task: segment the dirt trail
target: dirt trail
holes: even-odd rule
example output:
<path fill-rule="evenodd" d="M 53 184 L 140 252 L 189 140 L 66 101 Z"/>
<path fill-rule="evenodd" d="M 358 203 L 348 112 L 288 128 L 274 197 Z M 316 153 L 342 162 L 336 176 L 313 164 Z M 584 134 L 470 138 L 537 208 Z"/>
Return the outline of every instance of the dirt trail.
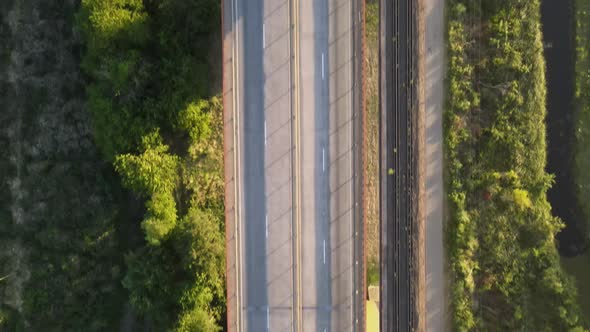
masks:
<path fill-rule="evenodd" d="M 426 178 L 425 182 L 426 192 L 426 286 L 426 330 L 433 332 L 445 330 L 445 315 L 446 310 L 444 264 L 445 260 L 443 242 L 443 181 L 442 176 L 443 158 L 443 140 L 442 131 L 444 60 L 445 49 L 444 44 L 444 0 L 424 0 L 425 38 L 425 90 L 426 112 L 426 139 L 425 143 L 426 153 Z"/>

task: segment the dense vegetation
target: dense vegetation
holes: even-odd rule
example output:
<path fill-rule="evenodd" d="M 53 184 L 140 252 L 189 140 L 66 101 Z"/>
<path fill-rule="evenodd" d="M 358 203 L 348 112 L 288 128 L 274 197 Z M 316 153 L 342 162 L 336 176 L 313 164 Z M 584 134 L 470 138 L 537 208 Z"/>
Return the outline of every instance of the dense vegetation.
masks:
<path fill-rule="evenodd" d="M 218 97 L 210 96 L 210 74 L 211 34 L 219 30 L 219 2 L 215 0 L 86 0 L 76 1 L 46 0 L 7 0 L 0 3 L 0 40 L 5 46 L 0 53 L 0 98 L 6 111 L 0 114 L 0 142 L 5 148 L 0 152 L 0 331 L 99 331 L 136 330 L 171 331 L 218 331 L 224 324 L 225 312 L 221 103 Z"/>
<path fill-rule="evenodd" d="M 113 318 L 122 311 L 125 293 L 120 281 L 123 261 L 117 236 L 117 200 L 119 192 L 111 167 L 104 164 L 93 144 L 90 134 L 88 113 L 84 111 L 83 86 L 79 70 L 79 43 L 72 30 L 72 21 L 78 6 L 59 0 L 7 0 L 0 5 L 0 39 L 3 45 L 0 66 L 0 101 L 3 110 L 0 116 L 0 259 L 0 298 L 0 331 L 53 331 L 108 330 L 118 323 Z"/>
<path fill-rule="evenodd" d="M 132 307 L 151 321 L 156 330 L 199 331 L 215 331 L 223 318 L 224 307 L 223 182 L 221 172 L 221 104 L 217 97 L 207 99 L 208 47 L 209 33 L 219 25 L 219 3 L 212 0 L 176 0 L 154 1 L 128 0 L 83 0 L 78 22 L 88 47 L 82 65 L 91 83 L 87 89 L 90 111 L 93 117 L 95 139 L 105 158 L 112 161 L 125 186 L 145 200 L 145 215 L 141 224 L 147 242 L 126 256 L 126 270 L 122 284 L 129 291 Z"/>
<path fill-rule="evenodd" d="M 543 51 L 541 38 L 539 0 L 500 0 L 496 1 L 448 0 L 448 95 L 444 114 L 446 179 L 447 198 L 449 206 L 447 236 L 452 284 L 453 330 L 544 331 L 582 330 L 572 283 L 561 270 L 554 238 L 563 225 L 560 220 L 552 216 L 546 193 L 553 180 L 545 171 L 545 85 Z"/>
<path fill-rule="evenodd" d="M 575 32 L 575 43 L 576 47 L 575 60 L 575 92 L 574 97 L 575 113 L 575 135 L 576 139 L 574 161 L 574 179 L 577 186 L 576 196 L 585 222 L 581 228 L 586 230 L 585 239 L 590 238 L 590 204 L 590 173 L 586 170 L 590 168 L 590 50 L 590 0 L 576 0 L 574 8 Z M 563 259 L 564 266 L 578 281 L 577 285 L 579 290 L 578 298 L 581 308 L 586 317 L 590 317 L 590 284 L 586 281 L 590 279 L 590 253 L 588 249 L 584 255 L 569 259 Z"/>
<path fill-rule="evenodd" d="M 576 183 L 578 184 L 578 196 L 579 202 L 586 220 L 586 227 L 590 228 L 590 191 L 590 172 L 587 171 L 590 167 L 590 1 L 586 0 L 575 0 L 575 35 L 576 39 L 575 82 L 576 130 L 576 145 L 575 168 Z"/>

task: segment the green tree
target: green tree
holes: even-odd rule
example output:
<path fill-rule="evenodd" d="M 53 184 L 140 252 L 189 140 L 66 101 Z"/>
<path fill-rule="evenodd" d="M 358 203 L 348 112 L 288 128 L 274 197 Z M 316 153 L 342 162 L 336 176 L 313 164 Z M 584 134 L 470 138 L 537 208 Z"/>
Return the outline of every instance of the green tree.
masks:
<path fill-rule="evenodd" d="M 174 227 L 176 223 L 176 204 L 173 194 L 177 184 L 179 157 L 168 154 L 168 147 L 162 144 L 160 135 L 156 132 L 144 136 L 142 144 L 145 151 L 140 155 L 125 154 L 117 156 L 115 163 L 115 168 L 123 178 L 123 183 L 129 188 L 150 198 L 146 204 L 147 213 L 141 227 L 146 231 L 146 240 L 153 245 L 159 245 L 161 241 Z"/>
<path fill-rule="evenodd" d="M 210 316 L 208 312 L 200 308 L 195 308 L 193 309 L 182 313 L 180 317 L 178 325 L 175 330 L 175 332 L 216 332 L 222 330 L 216 323 L 215 319 Z"/>
<path fill-rule="evenodd" d="M 178 175 L 178 166 L 180 159 L 176 156 L 172 155 L 168 153 L 168 147 L 162 143 L 158 133 L 144 136 L 143 140 L 144 150 L 141 155 L 125 154 L 117 156 L 115 162 L 115 168 L 122 177 L 125 185 L 130 189 L 138 193 L 148 196 L 158 192 L 171 193 L 175 188 Z"/>
<path fill-rule="evenodd" d="M 160 246 L 148 246 L 128 255 L 126 259 L 128 270 L 123 282 L 124 287 L 129 290 L 132 305 L 142 314 L 153 319 L 160 328 L 165 329 L 175 325 L 178 331 L 189 331 L 195 326 L 201 326 L 204 331 L 218 331 L 216 322 L 222 318 L 224 302 L 224 245 L 219 218 L 208 212 L 191 208 L 188 213 L 178 224 L 169 240 Z M 173 322 L 178 316 L 178 323 Z"/>
<path fill-rule="evenodd" d="M 210 113 L 208 112 L 211 107 L 209 101 L 205 99 L 198 100 L 200 101 L 190 103 L 188 106 L 179 113 L 179 127 L 188 132 L 191 142 L 198 142 L 203 140 L 209 138 L 211 131 L 210 125 L 211 119 Z"/>
<path fill-rule="evenodd" d="M 216 331 L 224 310 L 223 172 L 221 101 L 216 97 L 207 100 L 210 32 L 219 24 L 219 2 L 215 0 L 82 0 L 78 22 L 86 42 L 87 49 L 82 66 L 91 80 L 87 90 L 89 108 L 92 114 L 95 140 L 108 161 L 112 161 L 125 186 L 146 200 L 146 212 L 142 225 L 148 245 L 138 249 L 126 257 L 128 269 L 122 285 L 129 290 L 131 302 L 138 312 L 155 322 L 155 330 Z"/>
<path fill-rule="evenodd" d="M 177 218 L 176 215 L 176 204 L 171 192 L 157 191 L 151 195 L 151 199 L 146 203 L 147 211 L 146 217 L 142 223 L 142 227 L 146 233 L 146 240 L 152 245 L 159 245 L 169 232 L 175 227 Z"/>
<path fill-rule="evenodd" d="M 149 17 L 145 11 L 141 0 L 83 0 L 76 20 L 85 40 L 86 52 L 81 64 L 82 68 L 92 79 L 87 89 L 89 108 L 93 116 L 94 135 L 96 142 L 108 160 L 113 160 L 116 154 L 129 151 L 145 131 L 153 124 L 154 116 L 141 107 L 145 87 L 150 77 L 151 65 L 143 59 L 145 54 L 143 50 L 148 47 L 151 35 L 149 29 Z"/>
<path fill-rule="evenodd" d="M 192 311 L 194 307 L 201 308 L 210 314 L 213 319 L 220 319 L 222 314 L 220 307 L 224 306 L 225 272 L 225 263 L 224 259 L 225 249 L 220 219 L 215 214 L 192 207 L 179 224 L 174 235 L 174 248 L 181 258 L 182 265 L 189 278 L 195 281 L 185 290 L 181 299 L 181 303 L 185 311 Z"/>
<path fill-rule="evenodd" d="M 178 268 L 174 263 L 176 259 L 174 253 L 164 246 L 146 246 L 126 255 L 125 259 L 128 267 L 127 272 L 122 282 L 123 286 L 129 291 L 130 304 L 141 314 L 151 319 L 155 325 L 156 330 L 166 330 L 172 326 L 175 315 L 180 309 L 178 302 L 181 292 L 177 284 Z"/>

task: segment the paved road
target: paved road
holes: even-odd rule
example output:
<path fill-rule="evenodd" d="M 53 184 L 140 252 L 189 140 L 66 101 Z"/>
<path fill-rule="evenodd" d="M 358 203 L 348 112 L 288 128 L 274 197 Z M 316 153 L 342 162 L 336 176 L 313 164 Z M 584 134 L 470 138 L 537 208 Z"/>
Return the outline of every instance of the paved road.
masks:
<path fill-rule="evenodd" d="M 289 331 L 292 327 L 292 313 L 294 288 L 293 283 L 292 188 L 292 124 L 291 99 L 290 44 L 289 7 L 287 1 L 264 0 L 263 9 L 264 16 L 262 34 L 263 38 L 264 100 L 265 123 L 264 128 L 265 141 L 264 146 L 266 152 L 265 171 L 266 222 L 265 233 L 267 248 L 266 254 L 267 262 L 267 285 L 269 310 L 267 323 L 270 331 Z M 248 0 L 248 8 L 252 4 Z M 265 286 L 257 283 L 258 287 Z M 251 269 L 257 269 L 256 265 Z"/>
<path fill-rule="evenodd" d="M 352 329 L 353 260 L 352 242 L 353 217 L 352 144 L 353 140 L 351 79 L 352 69 L 351 0 L 322 0 L 318 1 L 300 1 L 301 121 L 301 141 L 302 228 L 302 254 L 301 269 L 302 281 L 303 331 L 346 331 Z"/>
<path fill-rule="evenodd" d="M 323 331 L 330 328 L 330 315 L 331 294 L 330 281 L 331 275 L 329 267 L 331 257 L 328 252 L 324 262 L 324 251 L 328 249 L 329 237 L 328 210 L 329 198 L 327 170 L 325 166 L 325 155 L 328 150 L 328 87 L 324 78 L 327 62 L 326 52 L 328 27 L 326 1 L 300 1 L 300 72 L 301 138 L 301 191 L 302 195 L 301 234 L 301 270 L 302 298 L 302 326 L 304 331 Z M 322 67 L 322 55 L 324 63 Z"/>
<path fill-rule="evenodd" d="M 353 30 L 352 19 L 353 15 L 352 0 L 329 0 L 327 6 L 328 18 L 327 59 L 328 100 L 329 106 L 328 127 L 329 183 L 328 187 L 330 200 L 327 223 L 329 223 L 330 235 L 329 247 L 331 254 L 330 268 L 331 276 L 332 331 L 350 331 L 353 327 L 353 316 L 354 268 L 361 268 L 354 260 L 354 241 L 353 234 L 354 226 L 355 190 L 361 189 L 355 187 L 353 162 L 355 157 L 361 158 L 359 151 L 353 150 L 354 137 L 353 108 Z M 356 285 L 357 290 L 363 285 Z"/>
<path fill-rule="evenodd" d="M 444 0 L 425 0 L 424 16 L 425 22 L 425 43 L 426 55 L 425 60 L 426 126 L 427 137 L 425 141 L 426 157 L 426 228 L 425 234 L 426 260 L 426 327 L 428 332 L 437 332 L 445 330 L 445 316 L 446 302 L 445 279 L 443 264 L 445 260 L 443 242 L 443 210 L 442 151 L 443 147 L 442 142 L 443 85 L 444 61 Z"/>
<path fill-rule="evenodd" d="M 239 177 L 239 227 L 241 231 L 239 252 L 241 263 L 241 306 L 243 323 L 242 328 L 249 331 L 277 331 L 290 330 L 292 326 L 293 290 L 292 216 L 291 141 L 291 95 L 289 9 L 286 2 L 265 0 L 235 1 L 236 10 L 237 78 L 239 129 L 238 143 L 239 149 L 238 165 Z"/>
<path fill-rule="evenodd" d="M 297 327 L 305 331 L 347 331 L 353 327 L 353 184 L 352 67 L 351 0 L 300 1 L 270 0 L 224 0 L 224 81 L 226 177 L 226 211 L 228 247 L 228 323 L 230 330 L 261 331 L 289 331 Z M 299 18 L 296 33 L 290 29 L 295 14 Z"/>

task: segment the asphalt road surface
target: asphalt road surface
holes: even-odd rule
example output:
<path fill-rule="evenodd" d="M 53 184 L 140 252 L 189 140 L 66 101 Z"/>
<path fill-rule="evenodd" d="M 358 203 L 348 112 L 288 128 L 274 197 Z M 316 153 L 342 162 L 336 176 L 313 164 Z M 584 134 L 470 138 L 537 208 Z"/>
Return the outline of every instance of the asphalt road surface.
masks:
<path fill-rule="evenodd" d="M 224 105 L 232 110 L 225 113 L 226 185 L 226 220 L 233 224 L 228 227 L 228 324 L 230 330 L 247 331 L 347 331 L 353 328 L 353 209 L 354 205 L 352 95 L 352 0 L 287 1 L 283 0 L 224 0 Z"/>

